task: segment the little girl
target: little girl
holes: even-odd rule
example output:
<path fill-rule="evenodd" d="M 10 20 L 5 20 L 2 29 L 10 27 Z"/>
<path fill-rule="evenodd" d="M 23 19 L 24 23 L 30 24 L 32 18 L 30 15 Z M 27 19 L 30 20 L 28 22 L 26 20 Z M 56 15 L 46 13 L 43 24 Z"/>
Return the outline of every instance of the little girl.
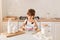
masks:
<path fill-rule="evenodd" d="M 32 30 L 39 31 L 38 28 L 37 22 L 34 18 L 35 14 L 35 10 L 33 9 L 29 9 L 27 13 L 27 19 L 26 19 L 21 27 L 21 28 L 23 31 L 28 30 Z"/>

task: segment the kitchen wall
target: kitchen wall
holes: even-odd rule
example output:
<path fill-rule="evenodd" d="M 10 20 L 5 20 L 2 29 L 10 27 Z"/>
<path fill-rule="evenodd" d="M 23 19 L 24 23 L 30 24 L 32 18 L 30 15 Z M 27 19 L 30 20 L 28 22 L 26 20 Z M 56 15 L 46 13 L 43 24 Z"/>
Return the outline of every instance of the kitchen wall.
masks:
<path fill-rule="evenodd" d="M 51 18 L 57 17 L 60 18 L 60 4 L 59 6 L 60 2 L 59 3 L 60 0 L 31 0 L 33 1 L 29 0 L 3 0 L 3 16 L 11 15 L 12 16 L 22 16 L 20 15 L 25 16 L 26 14 L 28 9 L 31 8 L 35 9 L 36 11 L 36 15 L 40 16 L 41 17 L 47 17 L 45 16 L 49 15 L 50 19 Z M 49 13 L 50 14 L 48 14 L 48 13 Z"/>
<path fill-rule="evenodd" d="M 8 14 L 7 11 L 8 13 L 7 6 L 7 0 L 2 0 L 2 15 L 3 17 L 8 15 Z"/>
<path fill-rule="evenodd" d="M 2 31 L 2 0 L 0 0 L 0 34 Z"/>

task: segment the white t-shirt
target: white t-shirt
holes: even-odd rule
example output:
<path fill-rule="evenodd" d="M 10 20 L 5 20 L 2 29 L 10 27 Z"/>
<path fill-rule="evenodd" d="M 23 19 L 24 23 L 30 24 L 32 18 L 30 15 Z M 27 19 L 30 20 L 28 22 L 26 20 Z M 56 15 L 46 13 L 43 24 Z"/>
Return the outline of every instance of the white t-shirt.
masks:
<path fill-rule="evenodd" d="M 26 23 L 26 25 L 25 26 L 27 29 L 33 29 L 34 28 L 35 23 L 32 24 L 32 22 L 28 21 L 28 19 L 25 20 L 24 23 Z M 36 22 L 38 22 L 36 21 Z M 27 23 L 26 22 L 27 22 Z"/>
<path fill-rule="evenodd" d="M 28 28 L 34 27 L 34 22 L 32 25 L 32 23 L 27 20 L 29 19 L 27 19 L 23 22 L 27 24 L 25 26 L 26 28 L 30 27 Z M 27 22 L 28 23 L 26 23 L 26 22 Z"/>

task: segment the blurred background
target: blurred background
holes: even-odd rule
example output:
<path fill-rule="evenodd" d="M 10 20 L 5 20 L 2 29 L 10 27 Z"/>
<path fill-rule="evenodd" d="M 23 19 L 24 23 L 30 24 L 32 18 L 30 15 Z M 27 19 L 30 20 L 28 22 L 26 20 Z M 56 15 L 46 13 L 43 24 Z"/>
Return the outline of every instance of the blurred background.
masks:
<path fill-rule="evenodd" d="M 15 17 L 26 16 L 26 14 L 28 9 L 32 8 L 32 9 L 35 9 L 36 10 L 36 16 L 40 17 L 40 18 L 45 18 L 45 19 L 40 19 L 42 24 L 46 24 L 46 23 L 50 25 L 51 24 L 50 28 L 51 27 L 51 32 L 54 38 L 53 40 L 60 40 L 60 35 L 59 34 L 60 34 L 60 31 L 59 31 L 60 30 L 60 0 L 0 0 L 0 33 L 2 33 L 3 30 L 5 31 L 7 27 L 6 26 L 7 26 L 7 22 L 3 21 L 3 18 L 7 19 L 8 17 L 5 16 L 12 16 L 12 17 L 15 18 Z M 46 18 L 53 18 L 53 19 L 48 19 L 48 20 L 46 20 Z M 4 23 L 4 26 L 2 25 Z M 13 17 L 14 15 L 15 17 Z M 46 21 L 48 21 L 47 23 Z M 55 19 L 55 18 L 57 18 Z M 11 17 L 10 17 L 11 18 Z M 16 21 L 17 22 L 17 21 Z M 21 22 L 20 23 L 21 23 Z M 2 29 L 3 29 L 3 30 Z"/>

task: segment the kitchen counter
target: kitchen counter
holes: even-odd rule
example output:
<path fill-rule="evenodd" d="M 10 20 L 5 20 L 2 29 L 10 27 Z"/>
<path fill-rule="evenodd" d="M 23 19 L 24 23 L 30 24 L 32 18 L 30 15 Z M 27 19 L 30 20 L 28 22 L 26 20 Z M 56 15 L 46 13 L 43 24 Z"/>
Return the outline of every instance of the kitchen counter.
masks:
<path fill-rule="evenodd" d="M 2 35 L 0 35 L 0 40 L 39 40 L 36 38 L 31 34 L 26 33 L 26 34 L 19 35 L 12 37 L 10 37 L 8 38 Z"/>
<path fill-rule="evenodd" d="M 60 22 L 60 17 L 59 19 L 55 18 L 49 18 L 51 19 L 44 18 L 40 18 L 40 19 L 36 21 L 41 22 Z M 25 20 L 21 20 L 17 19 L 16 20 L 12 20 L 13 22 L 17 22 L 18 21 L 23 22 Z M 9 20 L 3 20 L 3 22 L 7 22 Z"/>
<path fill-rule="evenodd" d="M 34 34 L 40 32 L 39 28 L 36 32 L 34 31 L 28 31 L 30 32 L 26 31 L 20 31 L 13 33 L 7 33 L 5 32 L 0 34 L 7 36 L 5 37 L 11 37 L 24 34 L 28 33 L 29 34 Z"/>
<path fill-rule="evenodd" d="M 52 18 L 48 19 L 44 18 L 39 19 L 40 22 L 60 22 L 60 18 L 58 19 Z"/>

